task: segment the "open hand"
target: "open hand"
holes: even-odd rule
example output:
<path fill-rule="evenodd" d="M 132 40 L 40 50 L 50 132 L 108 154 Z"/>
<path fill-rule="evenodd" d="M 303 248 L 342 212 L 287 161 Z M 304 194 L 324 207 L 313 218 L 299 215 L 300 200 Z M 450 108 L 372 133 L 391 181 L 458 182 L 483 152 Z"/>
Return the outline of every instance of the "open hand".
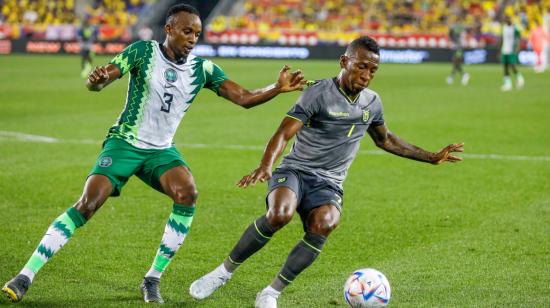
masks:
<path fill-rule="evenodd" d="M 249 174 L 249 175 L 244 176 L 236 185 L 239 187 L 245 188 L 250 185 L 254 185 L 259 181 L 263 183 L 264 182 L 270 179 L 272 175 L 271 169 L 270 167 L 268 168 L 260 166 Z"/>
<path fill-rule="evenodd" d="M 277 87 L 279 87 L 281 92 L 288 92 L 298 90 L 303 90 L 304 85 L 306 84 L 306 79 L 305 81 L 301 70 L 297 70 L 291 73 L 289 65 L 284 65 L 279 74 L 279 77 L 277 83 Z"/>
<path fill-rule="evenodd" d="M 454 163 L 455 162 L 462 161 L 462 158 L 457 156 L 452 155 L 451 153 L 456 152 L 464 152 L 464 143 L 458 143 L 456 144 L 452 144 L 445 147 L 438 152 L 434 154 L 433 158 L 431 163 L 436 165 L 440 164 L 444 162 L 450 162 Z"/>

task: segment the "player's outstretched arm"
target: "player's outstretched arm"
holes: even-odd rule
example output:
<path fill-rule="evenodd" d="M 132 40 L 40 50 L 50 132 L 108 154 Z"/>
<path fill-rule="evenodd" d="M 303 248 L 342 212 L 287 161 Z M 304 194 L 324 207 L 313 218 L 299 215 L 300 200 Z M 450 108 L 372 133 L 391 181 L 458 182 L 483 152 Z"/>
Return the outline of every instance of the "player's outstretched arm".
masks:
<path fill-rule="evenodd" d="M 89 75 L 86 83 L 86 87 L 91 91 L 100 91 L 108 85 L 113 81 L 119 78 L 121 74 L 120 69 L 116 66 L 112 64 L 107 64 L 109 65 L 96 67 Z"/>
<path fill-rule="evenodd" d="M 222 83 L 219 89 L 219 94 L 223 97 L 240 106 L 246 108 L 250 108 L 264 103 L 270 100 L 278 94 L 298 90 L 302 90 L 306 82 L 302 73 L 299 69 L 294 72 L 290 72 L 290 66 L 285 65 L 280 72 L 277 82 L 260 89 L 249 91 L 238 84 L 230 80 L 227 80 Z"/>
<path fill-rule="evenodd" d="M 268 143 L 265 150 L 259 167 L 254 170 L 249 174 L 244 176 L 237 184 L 237 186 L 245 188 L 250 185 L 255 185 L 258 181 L 263 182 L 270 179 L 272 174 L 272 167 L 283 152 L 288 142 L 299 130 L 303 126 L 302 122 L 296 119 L 288 117 L 285 117 L 277 130 Z"/>
<path fill-rule="evenodd" d="M 455 152 L 464 152 L 463 143 L 458 143 L 449 145 L 437 152 L 430 152 L 408 143 L 398 137 L 389 131 L 385 125 L 379 125 L 368 129 L 369 134 L 377 146 L 393 154 L 403 157 L 419 161 L 426 162 L 433 164 L 440 164 L 444 162 L 457 162 L 463 159 L 459 157 L 451 154 Z"/>

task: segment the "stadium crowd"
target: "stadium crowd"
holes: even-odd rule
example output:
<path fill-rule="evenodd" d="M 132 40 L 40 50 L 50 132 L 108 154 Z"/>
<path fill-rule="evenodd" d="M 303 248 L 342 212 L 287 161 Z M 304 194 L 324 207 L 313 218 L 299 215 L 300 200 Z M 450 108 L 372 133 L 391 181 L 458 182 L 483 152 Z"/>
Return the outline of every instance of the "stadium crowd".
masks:
<path fill-rule="evenodd" d="M 395 36 L 404 36 L 416 34 L 425 34 L 437 36 L 447 36 L 449 25 L 453 23 L 457 16 L 464 16 L 464 23 L 468 30 L 468 36 L 484 45 L 496 43 L 501 33 L 500 18 L 503 14 L 514 16 L 514 21 L 521 26 L 526 36 L 536 19 L 540 19 L 542 15 L 550 9 L 550 0 L 384 0 L 373 0 L 369 1 L 359 0 L 245 0 L 240 14 L 216 16 L 208 27 L 209 35 L 214 36 L 229 31 L 240 31 L 257 33 L 259 40 L 270 42 L 281 42 L 280 37 L 286 33 L 315 33 L 319 43 L 340 42 L 344 44 L 360 34 L 387 34 Z"/>
<path fill-rule="evenodd" d="M 501 16 L 512 15 L 514 23 L 520 27 L 524 39 L 528 38 L 529 32 L 536 24 L 541 22 L 544 14 L 550 15 L 550 0 L 360 0 L 244 0 L 234 2 L 231 16 L 224 12 L 214 17 L 206 27 L 206 39 L 211 42 L 250 43 L 260 42 L 286 44 L 345 44 L 360 35 L 370 35 L 380 40 L 382 45 L 387 41 L 392 42 L 396 38 L 411 37 L 421 45 L 423 41 L 442 47 L 448 47 L 447 33 L 459 15 L 467 30 L 467 46 L 478 47 L 497 44 L 501 33 Z M 98 30 L 98 41 L 122 40 L 129 41 L 138 36 L 134 27 L 140 14 L 148 9 L 155 0 L 61 0 L 57 1 L 39 0 L 0 0 L 0 39 L 16 39 L 21 38 L 59 40 L 74 40 L 84 19 Z"/>
<path fill-rule="evenodd" d="M 122 40 L 127 41 L 132 38 L 130 28 L 136 24 L 139 15 L 153 0 L 93 0 L 87 1 L 65 0 L 58 1 L 36 0 L 6 0 L 0 2 L 1 6 L 0 17 L 0 38 L 18 39 L 18 38 L 64 40 L 72 40 L 76 38 L 78 28 L 86 18 L 90 25 L 98 27 L 99 40 L 107 41 L 112 40 Z"/>

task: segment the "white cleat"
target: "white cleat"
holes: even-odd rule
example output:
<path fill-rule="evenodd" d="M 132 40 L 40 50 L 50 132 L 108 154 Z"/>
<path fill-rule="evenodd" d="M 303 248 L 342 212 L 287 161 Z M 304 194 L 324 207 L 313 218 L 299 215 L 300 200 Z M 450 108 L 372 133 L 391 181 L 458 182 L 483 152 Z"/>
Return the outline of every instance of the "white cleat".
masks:
<path fill-rule="evenodd" d="M 225 267 L 223 270 L 219 267 L 213 271 L 194 281 L 191 285 L 189 291 L 190 295 L 194 298 L 198 300 L 204 299 L 209 296 L 215 291 L 222 286 L 231 278 L 231 274 L 226 271 L 224 273 Z"/>
<path fill-rule="evenodd" d="M 462 77 L 461 81 L 462 85 L 466 86 L 468 83 L 470 79 L 470 75 L 468 73 L 464 73 L 462 76 Z"/>
<path fill-rule="evenodd" d="M 517 79 L 516 87 L 518 90 L 523 88 L 525 83 L 524 78 L 521 76 L 520 75 Z"/>
<path fill-rule="evenodd" d="M 446 83 L 449 85 L 452 85 L 454 81 L 454 78 L 452 76 L 448 76 L 446 79 Z"/>
<path fill-rule="evenodd" d="M 511 84 L 503 84 L 505 85 L 501 86 L 501 91 L 506 92 L 511 91 L 512 89 L 512 88 Z"/>
<path fill-rule="evenodd" d="M 264 291 L 259 292 L 256 297 L 255 306 L 255 308 L 277 308 L 277 297 L 274 295 L 264 290 Z"/>

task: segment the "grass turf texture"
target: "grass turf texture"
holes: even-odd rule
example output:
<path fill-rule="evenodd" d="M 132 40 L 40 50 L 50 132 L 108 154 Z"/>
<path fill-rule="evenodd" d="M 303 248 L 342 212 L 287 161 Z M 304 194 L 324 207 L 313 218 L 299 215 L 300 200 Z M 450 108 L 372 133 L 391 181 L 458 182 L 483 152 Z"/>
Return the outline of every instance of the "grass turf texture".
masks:
<path fill-rule="evenodd" d="M 545 307 L 550 301 L 550 253 L 548 237 L 550 229 L 550 160 L 501 160 L 466 156 L 464 163 L 433 166 L 392 156 L 364 153 L 375 148 L 367 136 L 345 182 L 345 204 L 340 226 L 331 236 L 320 257 L 284 292 L 279 301 L 281 307 L 312 307 L 345 306 L 341 286 L 355 268 L 374 267 L 387 275 L 392 288 L 391 307 Z M 88 92 L 79 76 L 79 57 L 54 56 L 1 56 L 0 61 L 0 222 L 0 281 L 5 282 L 20 270 L 55 217 L 75 202 L 81 192 L 84 181 L 99 151 L 102 139 L 122 109 L 126 93 L 126 77 L 98 93 Z M 265 183 L 242 191 L 233 184 L 258 164 L 263 147 L 299 94 L 283 94 L 270 103 L 250 110 L 241 109 L 205 90 L 197 97 L 174 138 L 192 169 L 199 191 L 198 209 L 188 238 L 163 277 L 161 291 L 168 304 L 186 307 L 252 307 L 256 293 L 271 281 L 302 234 L 298 216 L 264 248 L 244 264 L 227 285 L 205 301 L 195 301 L 187 294 L 190 283 L 220 263 L 247 226 L 264 211 Z M 467 153 L 550 157 L 549 76 L 521 68 L 527 82 L 524 90 L 501 94 L 502 68 L 495 65 L 465 67 L 472 76 L 469 87 L 444 84 L 451 65 L 382 65 L 371 87 L 382 96 L 388 127 L 405 140 L 433 151 L 449 143 L 464 141 Z M 153 260 L 172 202 L 135 178 L 124 189 L 121 197 L 110 199 L 88 224 L 42 269 L 20 306 L 137 306 L 143 303 L 137 286 Z M 309 80 L 334 76 L 339 70 L 337 61 L 216 60 L 231 78 L 249 89 L 273 83 L 283 62 L 302 69 Z M 5 132 L 18 132 L 60 139 L 54 143 L 24 141 Z M 96 63 L 105 63 L 108 58 L 99 58 Z"/>

